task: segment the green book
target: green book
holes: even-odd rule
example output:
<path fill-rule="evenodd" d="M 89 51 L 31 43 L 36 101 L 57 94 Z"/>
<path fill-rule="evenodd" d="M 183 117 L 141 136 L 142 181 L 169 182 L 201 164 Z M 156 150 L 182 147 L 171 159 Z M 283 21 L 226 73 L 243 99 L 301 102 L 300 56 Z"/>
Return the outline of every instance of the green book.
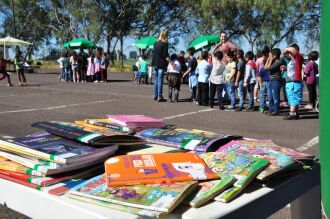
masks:
<path fill-rule="evenodd" d="M 217 195 L 216 200 L 224 202 L 228 202 L 238 195 L 259 173 L 269 165 L 269 161 L 261 158 L 258 158 L 247 155 L 243 155 L 232 152 L 226 152 L 228 153 L 220 152 L 212 152 L 208 153 L 200 154 L 200 155 L 205 162 L 215 173 L 228 174 L 232 176 L 237 180 L 234 184 L 234 188 L 231 188 L 223 192 L 218 196 Z M 235 192 L 231 191 L 234 190 Z"/>
<path fill-rule="evenodd" d="M 190 202 L 189 201 L 190 206 L 194 207 L 198 207 L 202 205 L 213 198 L 233 184 L 234 180 L 234 177 L 228 174 L 219 174 L 219 175 L 221 179 L 219 180 L 213 180 L 202 182 L 201 182 L 197 185 L 200 187 L 198 192 L 192 195 L 190 198 L 192 198 Z"/>

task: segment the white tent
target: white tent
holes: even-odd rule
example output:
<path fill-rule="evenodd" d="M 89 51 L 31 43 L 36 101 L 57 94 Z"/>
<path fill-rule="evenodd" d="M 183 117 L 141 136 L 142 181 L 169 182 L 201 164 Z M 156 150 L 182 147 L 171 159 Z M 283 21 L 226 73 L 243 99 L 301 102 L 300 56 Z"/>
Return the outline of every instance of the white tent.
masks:
<path fill-rule="evenodd" d="M 4 58 L 6 58 L 6 46 L 19 46 L 28 45 L 32 45 L 32 43 L 17 39 L 10 36 L 8 36 L 4 38 L 0 38 L 0 45 L 3 45 L 4 47 Z"/>

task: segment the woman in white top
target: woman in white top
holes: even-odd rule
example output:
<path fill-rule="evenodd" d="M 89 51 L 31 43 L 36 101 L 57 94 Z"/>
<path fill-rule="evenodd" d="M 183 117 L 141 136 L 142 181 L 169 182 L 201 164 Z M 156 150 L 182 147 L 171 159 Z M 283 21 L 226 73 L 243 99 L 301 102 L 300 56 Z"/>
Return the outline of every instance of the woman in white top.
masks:
<path fill-rule="evenodd" d="M 213 65 L 209 80 L 210 82 L 210 108 L 213 108 L 214 104 L 214 97 L 217 92 L 217 96 L 219 109 L 223 110 L 224 108 L 222 102 L 222 95 L 225 85 L 225 73 L 226 67 L 225 63 L 221 61 L 223 58 L 223 53 L 220 51 L 216 51 L 217 47 L 217 46 L 213 49 L 212 54 L 212 63 Z"/>
<path fill-rule="evenodd" d="M 73 82 L 76 83 L 74 82 L 79 82 L 80 76 L 79 77 L 78 62 L 78 56 L 76 52 L 74 51 L 72 51 L 70 59 L 70 63 L 72 68 L 73 78 Z"/>

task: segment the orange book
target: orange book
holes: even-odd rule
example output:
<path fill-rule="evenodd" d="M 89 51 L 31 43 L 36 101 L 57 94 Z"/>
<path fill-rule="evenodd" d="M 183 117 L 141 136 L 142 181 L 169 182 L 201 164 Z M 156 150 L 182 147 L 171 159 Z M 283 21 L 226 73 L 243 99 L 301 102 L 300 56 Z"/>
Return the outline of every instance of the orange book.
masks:
<path fill-rule="evenodd" d="M 173 182 L 197 180 L 217 179 L 220 177 L 212 171 L 197 154 L 179 153 L 166 153 L 164 154 L 151 154 L 129 155 L 118 156 L 108 159 L 105 163 L 106 178 L 108 186 L 120 186 L 138 184 L 149 184 L 167 182 Z"/>

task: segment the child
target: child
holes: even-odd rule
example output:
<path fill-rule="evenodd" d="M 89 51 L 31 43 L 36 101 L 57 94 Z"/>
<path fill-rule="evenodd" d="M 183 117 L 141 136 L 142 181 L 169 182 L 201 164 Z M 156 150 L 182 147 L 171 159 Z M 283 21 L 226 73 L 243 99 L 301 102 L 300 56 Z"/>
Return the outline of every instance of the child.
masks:
<path fill-rule="evenodd" d="M 269 89 L 269 71 L 264 69 L 266 68 L 263 66 L 262 65 L 258 74 L 258 80 L 260 85 L 260 90 L 259 94 L 260 102 L 259 110 L 261 113 L 265 113 L 266 101 L 268 95 Z M 268 59 L 268 57 L 262 60 L 264 61 L 263 65 L 265 65 Z"/>
<path fill-rule="evenodd" d="M 269 91 L 268 95 L 269 101 L 269 110 L 268 114 L 272 116 L 275 116 L 279 114 L 278 109 L 279 111 L 280 99 L 280 88 L 282 77 L 281 71 L 281 67 L 283 64 L 280 59 L 281 53 L 280 49 L 276 48 L 274 48 L 269 55 L 269 59 L 267 63 L 266 64 L 266 69 L 264 69 L 269 71 Z"/>
<path fill-rule="evenodd" d="M 101 51 L 97 50 L 96 53 L 96 55 L 94 59 L 95 73 L 95 78 L 94 83 L 99 83 L 101 78 L 101 73 L 103 69 L 102 70 L 101 61 L 101 55 L 102 57 Z"/>
<path fill-rule="evenodd" d="M 90 56 L 87 60 L 88 62 L 88 66 L 86 76 L 86 80 L 90 82 L 92 82 L 94 80 L 95 74 L 94 56 L 94 55 L 91 51 Z"/>
<path fill-rule="evenodd" d="M 171 60 L 168 65 L 167 69 L 168 79 L 168 102 L 172 102 L 172 94 L 173 88 L 175 93 L 174 101 L 177 102 L 179 101 L 180 82 L 181 78 L 180 76 L 181 70 L 181 65 L 179 61 L 177 60 L 177 56 L 176 54 L 172 54 L 170 58 Z"/>
<path fill-rule="evenodd" d="M 0 54 L 0 80 L 5 79 L 3 78 L 7 78 L 7 86 L 13 86 L 11 82 L 10 76 L 7 72 L 6 67 L 7 63 L 11 62 L 10 61 L 6 59 L 5 60 L 3 56 L 2 58 L 2 54 Z"/>
<path fill-rule="evenodd" d="M 237 111 L 242 111 L 244 102 L 244 86 L 243 88 L 245 69 L 245 60 L 243 60 L 244 56 L 244 54 L 243 50 L 237 50 L 236 55 L 237 61 L 238 59 L 237 66 L 237 74 L 235 84 L 235 89 L 236 87 L 238 91 L 239 101 L 239 105 L 237 109 Z"/>
<path fill-rule="evenodd" d="M 220 110 L 224 109 L 222 101 L 222 94 L 224 89 L 225 83 L 225 73 L 226 67 L 225 63 L 221 61 L 223 58 L 223 53 L 219 51 L 216 51 L 218 47 L 217 45 L 213 50 L 212 53 L 212 61 L 213 65 L 210 77 L 210 108 L 213 108 L 214 103 L 214 99 L 215 93 L 217 93 L 218 105 Z"/>
<path fill-rule="evenodd" d="M 141 76 L 140 76 L 138 84 L 139 83 L 140 85 L 141 79 L 142 78 L 143 78 L 143 82 L 146 83 L 147 83 L 148 73 L 148 68 L 149 64 L 146 60 L 146 56 L 144 55 L 141 56 L 142 59 L 139 64 L 140 66 L 140 72 Z"/>
<path fill-rule="evenodd" d="M 16 54 L 14 61 L 14 62 L 16 69 L 18 80 L 20 86 L 25 86 L 26 84 L 26 80 L 24 72 L 24 68 L 23 63 L 24 65 L 24 59 L 20 51 L 17 51 Z"/>
<path fill-rule="evenodd" d="M 287 66 L 286 88 L 288 100 L 290 107 L 290 114 L 286 117 L 283 118 L 286 120 L 291 120 L 298 119 L 298 117 L 297 112 L 302 99 L 303 92 L 302 73 L 303 57 L 299 52 L 299 47 L 297 44 L 293 44 L 284 50 L 289 53 L 290 61 Z"/>
<path fill-rule="evenodd" d="M 245 74 L 243 87 L 247 87 L 248 101 L 248 108 L 247 108 L 244 110 L 250 112 L 254 111 L 254 97 L 253 95 L 254 89 L 256 82 L 256 65 L 254 61 L 253 62 L 254 55 L 252 51 L 248 51 L 245 55 L 245 58 L 247 62 L 245 69 Z"/>
<path fill-rule="evenodd" d="M 73 74 L 73 81 L 74 83 L 79 82 L 80 79 L 79 75 L 78 60 L 78 56 L 76 52 L 74 51 L 71 52 L 70 62 Z"/>
<path fill-rule="evenodd" d="M 313 51 L 309 53 L 308 58 L 310 60 L 307 64 L 304 71 L 305 79 L 306 79 L 305 82 L 307 86 L 309 94 L 309 104 L 308 104 L 304 107 L 307 109 L 311 109 L 315 108 L 316 98 L 317 98 L 316 85 L 316 76 L 318 73 L 318 66 L 315 62 L 318 58 L 319 55 L 317 51 Z"/>
<path fill-rule="evenodd" d="M 226 91 L 227 91 L 230 98 L 230 105 L 227 110 L 228 111 L 234 111 L 235 109 L 235 105 L 236 97 L 235 90 L 236 72 L 236 68 L 237 70 L 236 64 L 234 60 L 235 55 L 234 52 L 230 51 L 227 54 L 227 63 L 228 61 L 226 68 Z"/>
<path fill-rule="evenodd" d="M 189 74 L 189 77 L 188 82 L 191 94 L 190 102 L 191 100 L 191 102 L 196 101 L 197 101 L 197 97 L 196 93 L 197 87 L 197 77 L 195 72 L 196 70 L 197 65 L 197 61 L 195 57 L 193 56 L 195 51 L 194 48 L 190 48 L 189 50 L 188 48 L 188 70 L 183 74 L 183 78 L 184 77 Z"/>
<path fill-rule="evenodd" d="M 196 70 L 196 74 L 198 78 L 198 105 L 208 106 L 209 104 L 209 79 L 212 68 L 212 65 L 209 64 L 207 60 L 208 58 L 208 53 L 207 51 L 203 51 L 201 57 L 203 58 L 197 66 Z"/>

